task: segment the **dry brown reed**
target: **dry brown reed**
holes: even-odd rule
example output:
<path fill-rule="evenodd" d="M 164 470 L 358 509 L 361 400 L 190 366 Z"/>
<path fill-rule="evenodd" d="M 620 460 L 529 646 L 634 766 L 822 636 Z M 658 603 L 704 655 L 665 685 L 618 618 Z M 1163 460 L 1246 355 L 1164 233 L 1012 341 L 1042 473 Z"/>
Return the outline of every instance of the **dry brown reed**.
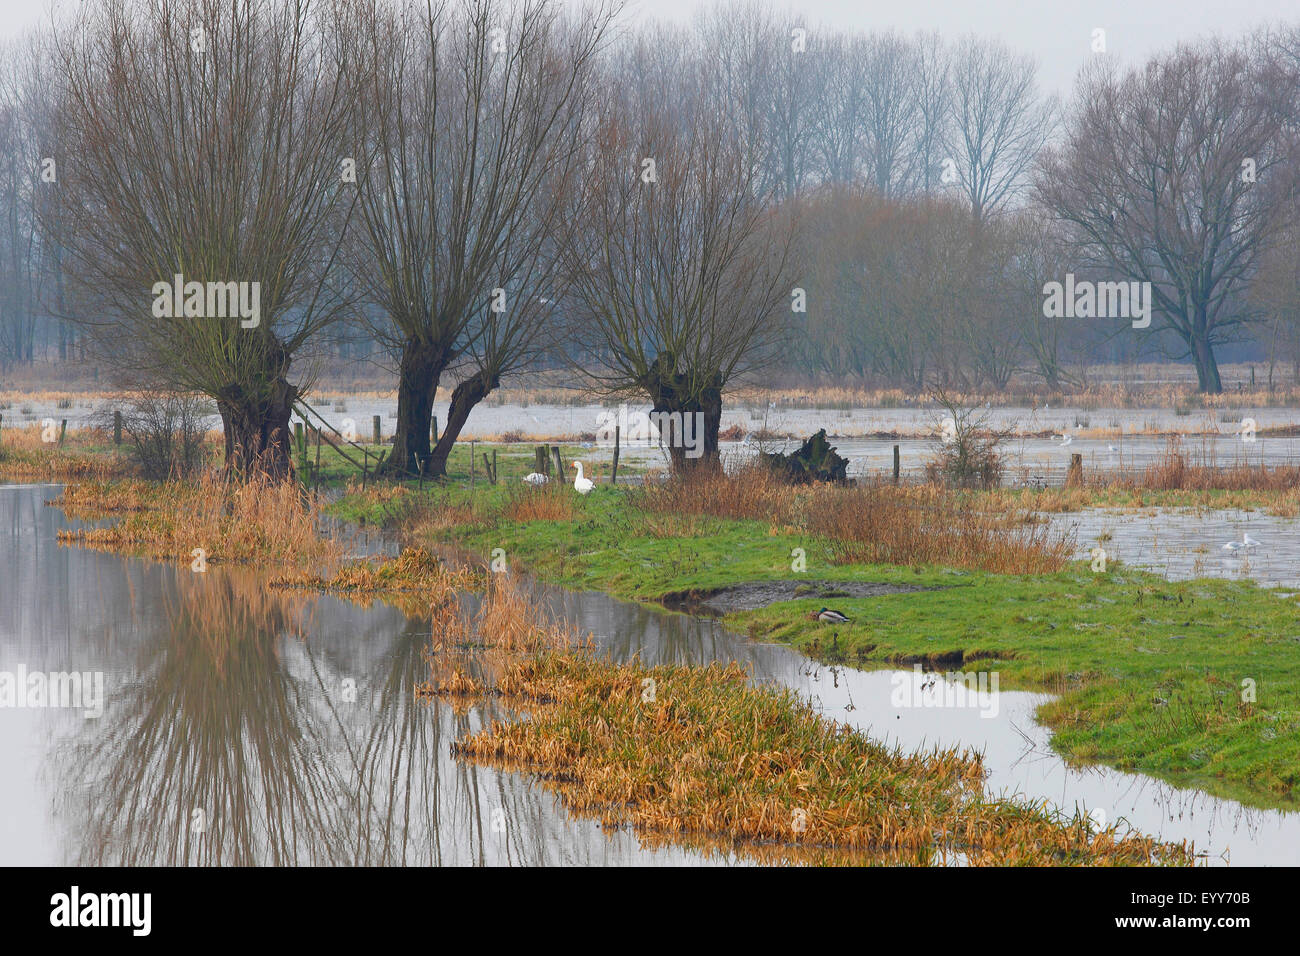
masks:
<path fill-rule="evenodd" d="M 826 539 L 835 560 L 841 563 L 880 563 L 910 566 L 934 565 L 1018 574 L 1044 573 L 1061 569 L 1071 559 L 1074 547 L 1068 536 L 1033 521 L 1031 512 L 1003 501 L 996 508 L 974 508 L 972 496 L 936 484 L 910 485 L 859 484 L 849 487 L 826 485 L 795 487 L 784 485 L 766 469 L 749 465 L 730 475 L 714 470 L 643 488 L 635 501 L 648 515 L 707 515 L 722 518 L 770 521 L 774 531 L 791 533 L 804 532 Z"/>
<path fill-rule="evenodd" d="M 397 557 L 389 559 L 363 560 L 348 562 L 332 570 L 328 576 L 301 569 L 274 577 L 269 582 L 268 587 L 281 589 L 298 588 L 355 595 L 394 594 L 416 592 L 432 603 L 437 603 L 452 593 L 482 588 L 485 582 L 484 573 L 468 566 L 449 566 L 425 548 L 404 548 Z"/>
<path fill-rule="evenodd" d="M 340 543 L 319 535 L 320 503 L 293 483 L 258 479 L 237 481 L 212 472 L 195 480 L 155 483 L 142 481 L 88 482 L 68 486 L 53 504 L 72 517 L 89 521 L 120 514 L 120 520 L 108 527 L 59 531 L 58 540 L 115 551 L 128 551 L 163 560 L 192 561 L 194 549 L 202 549 L 207 562 L 270 563 L 288 567 L 311 567 L 339 557 Z"/>
<path fill-rule="evenodd" d="M 528 711 L 528 720 L 496 723 L 453 746 L 454 753 L 506 768 L 533 771 L 576 812 L 598 816 L 606 826 L 632 826 L 639 832 L 688 843 L 708 838 L 743 852 L 775 845 L 812 851 L 840 850 L 884 855 L 887 861 L 930 862 L 961 860 L 978 865 L 1006 865 L 1190 863 L 1191 849 L 1109 829 L 1097 833 L 1085 819 L 1064 819 L 1039 807 L 983 797 L 984 770 L 979 755 L 946 748 L 905 754 L 824 718 L 792 692 L 754 686 L 747 671 L 735 663 L 703 667 L 612 665 L 582 653 L 547 653 L 516 664 L 499 692 Z M 448 680 L 444 694 L 452 695 L 461 684 Z"/>
<path fill-rule="evenodd" d="M 103 481 L 115 475 L 127 473 L 130 467 L 125 458 L 93 453 L 90 449 L 104 441 L 106 436 L 94 429 L 83 429 L 67 433 L 62 446 L 44 440 L 42 427 L 37 424 L 21 428 L 5 428 L 0 431 L 0 478 L 19 481 L 48 481 L 53 482 L 91 480 Z"/>
<path fill-rule="evenodd" d="M 1189 454 L 1180 440 L 1171 437 L 1161 458 L 1141 472 L 1133 482 L 1136 487 L 1157 490 L 1214 490 L 1284 492 L 1300 488 L 1300 467 L 1287 465 L 1269 467 L 1261 464 L 1251 465 L 1242 463 L 1226 466 L 1217 466 L 1195 461 Z"/>
<path fill-rule="evenodd" d="M 515 522 L 571 520 L 575 515 L 573 495 L 567 485 L 553 481 L 537 487 L 522 483 L 509 486 L 505 500 L 501 506 L 501 512 L 504 517 Z"/>

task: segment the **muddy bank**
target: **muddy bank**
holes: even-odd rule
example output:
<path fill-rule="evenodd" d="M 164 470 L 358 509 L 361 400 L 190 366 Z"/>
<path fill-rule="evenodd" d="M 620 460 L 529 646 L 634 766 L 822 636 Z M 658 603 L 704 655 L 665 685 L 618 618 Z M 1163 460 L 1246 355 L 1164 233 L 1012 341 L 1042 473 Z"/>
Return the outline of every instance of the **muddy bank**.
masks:
<path fill-rule="evenodd" d="M 661 603 L 670 610 L 700 615 L 720 617 L 730 613 L 759 609 L 777 603 L 801 599 L 836 599 L 870 597 L 933 589 L 918 586 L 876 582 L 847 582 L 792 580 L 773 580 L 741 583 L 717 589 L 695 589 L 668 593 L 661 598 Z"/>

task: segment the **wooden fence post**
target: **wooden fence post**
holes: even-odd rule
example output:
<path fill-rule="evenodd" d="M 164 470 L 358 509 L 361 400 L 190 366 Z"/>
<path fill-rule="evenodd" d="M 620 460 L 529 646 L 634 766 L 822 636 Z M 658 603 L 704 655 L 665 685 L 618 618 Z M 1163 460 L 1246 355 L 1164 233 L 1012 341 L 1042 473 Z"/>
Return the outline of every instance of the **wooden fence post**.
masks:
<path fill-rule="evenodd" d="M 896 444 L 893 447 L 893 482 L 896 486 L 900 480 L 900 446 Z"/>
<path fill-rule="evenodd" d="M 57 447 L 61 448 L 63 446 L 67 423 L 67 419 L 63 419 L 61 422 Z"/>
<path fill-rule="evenodd" d="M 114 411 L 114 445 L 122 445 L 122 432 L 123 426 L 122 413 L 119 411 Z"/>
<path fill-rule="evenodd" d="M 565 473 L 559 446 L 557 445 L 551 445 L 551 453 L 553 457 L 556 470 L 557 479 L 563 481 Z"/>
<path fill-rule="evenodd" d="M 470 486 L 473 490 L 475 478 L 475 464 L 476 442 L 472 440 L 471 444 L 470 467 Z"/>
<path fill-rule="evenodd" d="M 381 415 L 373 415 L 373 444 L 378 445 L 382 445 L 381 426 Z"/>
<path fill-rule="evenodd" d="M 1066 480 L 1066 488 L 1082 486 L 1083 478 L 1083 474 L 1082 457 L 1081 453 L 1075 453 L 1071 455 L 1071 460 Z"/>
<path fill-rule="evenodd" d="M 615 444 L 613 452 L 612 470 L 611 477 L 611 484 L 616 484 L 620 452 L 621 426 L 616 424 L 615 429 Z"/>

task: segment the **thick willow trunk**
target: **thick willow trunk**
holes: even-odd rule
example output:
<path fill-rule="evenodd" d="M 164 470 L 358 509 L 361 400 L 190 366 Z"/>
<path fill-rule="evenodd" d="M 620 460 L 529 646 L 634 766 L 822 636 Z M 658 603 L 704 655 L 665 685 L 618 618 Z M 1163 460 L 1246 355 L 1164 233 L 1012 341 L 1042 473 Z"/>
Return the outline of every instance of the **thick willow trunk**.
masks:
<path fill-rule="evenodd" d="M 496 377 L 480 372 L 459 383 L 453 391 L 448 412 L 446 426 L 428 460 L 424 473 L 431 478 L 445 476 L 448 457 L 473 408 L 494 389 L 500 384 Z"/>
<path fill-rule="evenodd" d="M 228 470 L 244 478 L 257 473 L 278 481 L 293 476 L 290 418 L 298 392 L 296 388 L 281 377 L 275 381 L 269 396 L 251 396 L 237 385 L 222 389 L 217 398 L 217 405 L 222 419 L 225 437 L 225 465 Z"/>
<path fill-rule="evenodd" d="M 717 373 L 693 378 L 676 371 L 671 355 L 664 354 L 657 358 L 641 381 L 651 400 L 653 412 L 660 416 L 668 415 L 673 426 L 667 434 L 661 425 L 661 441 L 667 448 L 673 473 L 680 474 L 700 469 L 712 469 L 720 466 L 719 435 L 722 406 L 722 377 Z M 697 384 L 701 377 L 705 383 L 702 387 Z"/>
<path fill-rule="evenodd" d="M 399 367 L 397 426 L 392 450 L 381 466 L 379 473 L 391 477 L 400 477 L 419 474 L 421 468 L 431 457 L 431 426 L 434 401 L 439 383 L 449 359 L 447 349 L 425 343 L 407 342 L 403 349 Z"/>

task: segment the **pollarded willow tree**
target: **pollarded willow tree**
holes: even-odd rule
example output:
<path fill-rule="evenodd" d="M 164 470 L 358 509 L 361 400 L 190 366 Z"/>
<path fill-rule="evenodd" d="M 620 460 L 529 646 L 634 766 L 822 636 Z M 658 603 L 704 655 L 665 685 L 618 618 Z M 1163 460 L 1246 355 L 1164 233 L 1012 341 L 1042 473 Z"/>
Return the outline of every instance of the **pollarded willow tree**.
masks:
<path fill-rule="evenodd" d="M 95 0 L 56 37 L 61 75 L 56 214 L 46 224 L 74 263 L 71 273 L 100 311 L 87 321 L 116 366 L 133 370 L 140 382 L 199 392 L 214 399 L 225 429 L 226 465 L 241 474 L 256 469 L 278 478 L 291 473 L 289 420 L 301 384 L 290 381 L 292 359 L 314 333 L 337 316 L 339 301 L 325 283 L 325 273 L 339 240 L 349 196 L 340 189 L 339 149 L 348 95 L 346 77 L 308 0 Z M 161 285 L 177 285 L 179 308 L 169 307 Z"/>
<path fill-rule="evenodd" d="M 725 386 L 770 359 L 789 323 L 794 273 L 795 216 L 791 207 L 771 207 L 757 190 L 758 165 L 710 100 L 704 67 L 685 62 L 673 103 L 613 83 L 605 100 L 607 112 L 591 148 L 582 200 L 573 211 L 586 227 L 575 232 L 571 249 L 573 286 L 570 298 L 581 372 L 602 392 L 648 398 L 656 413 L 699 415 L 703 431 L 699 457 L 689 456 L 680 435 L 663 436 L 674 471 L 719 464 L 718 436 Z M 621 69 L 631 76 L 644 49 L 631 51 Z"/>
<path fill-rule="evenodd" d="M 352 251 L 356 283 L 379 317 L 373 329 L 397 357 L 399 376 L 396 436 L 384 469 L 389 474 L 444 475 L 447 458 L 472 408 L 496 388 L 505 374 L 531 362 L 554 337 L 555 313 L 565 292 L 561 255 L 569 225 L 560 215 L 574 188 L 595 91 L 592 77 L 615 7 L 600 1 L 570 16 L 553 0 L 463 0 L 435 5 L 416 0 L 399 7 L 357 0 L 351 38 L 363 83 L 350 118 L 350 136 L 367 155 L 357 170 L 358 214 Z M 442 435 L 431 449 L 431 418 L 437 388 L 447 372 L 459 375 Z"/>

